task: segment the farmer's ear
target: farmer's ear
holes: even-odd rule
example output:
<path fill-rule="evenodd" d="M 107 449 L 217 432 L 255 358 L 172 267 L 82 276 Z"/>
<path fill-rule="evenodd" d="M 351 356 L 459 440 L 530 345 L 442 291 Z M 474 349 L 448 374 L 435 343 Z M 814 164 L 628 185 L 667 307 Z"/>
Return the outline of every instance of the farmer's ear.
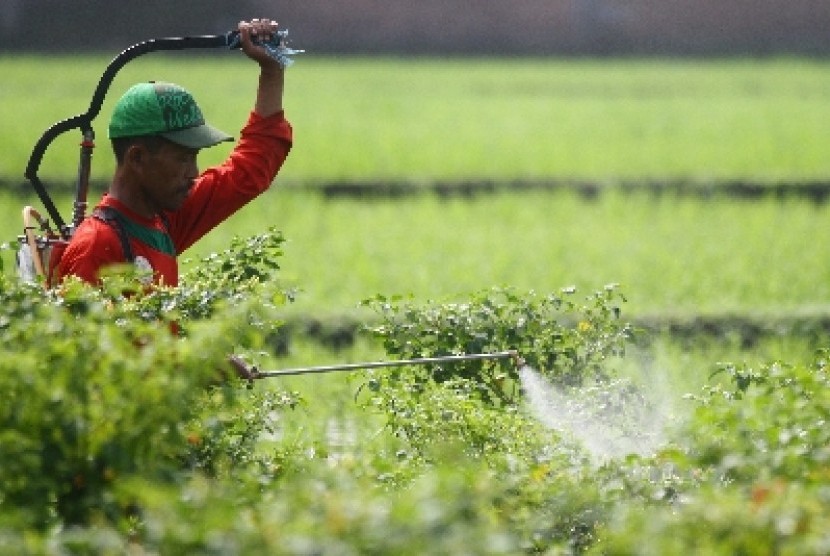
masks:
<path fill-rule="evenodd" d="M 141 164 L 148 159 L 149 152 L 146 146 L 139 142 L 130 144 L 125 152 L 124 161 L 126 165 L 134 165 Z"/>

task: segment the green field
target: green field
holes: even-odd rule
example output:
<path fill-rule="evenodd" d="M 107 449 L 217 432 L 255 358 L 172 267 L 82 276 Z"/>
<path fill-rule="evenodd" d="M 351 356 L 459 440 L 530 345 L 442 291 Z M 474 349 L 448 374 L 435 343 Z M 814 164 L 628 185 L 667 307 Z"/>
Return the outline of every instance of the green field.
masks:
<path fill-rule="evenodd" d="M 447 201 L 430 195 L 388 201 L 326 200 L 292 186 L 335 181 L 382 183 L 386 180 L 429 183 L 435 180 L 583 179 L 612 184 L 615 180 L 660 179 L 702 182 L 737 179 L 764 184 L 778 180 L 820 180 L 830 174 L 830 125 L 830 63 L 795 59 L 701 61 L 697 60 L 389 59 L 303 58 L 289 70 L 286 106 L 296 131 L 296 144 L 274 189 L 192 250 L 191 259 L 226 247 L 230 234 L 251 235 L 271 224 L 283 230 L 288 239 L 283 274 L 303 289 L 298 302 L 312 312 L 348 310 L 375 293 L 412 295 L 424 299 L 461 295 L 498 284 L 545 291 L 572 284 L 587 288 L 618 281 L 629 296 L 632 313 L 665 312 L 791 311 L 825 306 L 830 285 L 821 247 L 828 237 L 827 208 L 800 201 L 658 198 L 645 194 L 607 194 L 588 201 L 568 193 L 505 194 Z M 88 56 L 68 58 L 0 57 L 0 69 L 6 77 L 0 95 L 1 180 L 16 184 L 36 139 L 51 123 L 85 110 L 107 58 Z M 98 122 L 99 147 L 92 177 L 105 182 L 113 168 L 104 125 L 112 101 L 131 82 L 148 78 L 175 80 L 192 89 L 215 124 L 235 131 L 249 109 L 256 73 L 240 59 L 223 53 L 214 58 L 148 55 L 128 65 L 115 81 Z M 41 176 L 63 184 L 75 178 L 77 132 L 70 132 L 56 142 L 42 165 Z M 18 235 L 20 205 L 38 202 L 33 194 L 27 199 L 4 197 L 3 239 Z M 203 166 L 221 160 L 227 150 L 221 146 L 201 153 Z M 59 193 L 58 204 L 68 218 L 72 201 Z M 58 78 L 44 85 L 43 72 Z"/>
<path fill-rule="evenodd" d="M 830 270 L 823 257 L 825 241 L 830 238 L 829 209 L 800 202 L 777 203 L 773 199 L 751 204 L 733 200 L 705 201 L 610 194 L 590 202 L 569 194 L 500 195 L 473 200 L 444 201 L 431 197 L 396 202 L 322 201 L 315 197 L 276 191 L 238 217 L 236 225 L 253 233 L 257 225 L 269 221 L 269 214 L 288 237 L 284 272 L 304 288 L 312 306 L 345 306 L 376 293 L 411 295 L 420 300 L 459 296 L 485 287 L 510 285 L 524 290 L 553 291 L 571 284 L 591 290 L 616 281 L 629 296 L 630 312 L 706 312 L 796 309 L 830 301 Z M 213 237 L 197 253 L 221 247 Z"/>
<path fill-rule="evenodd" d="M 296 145 L 273 189 L 185 255 L 191 261 L 227 247 L 231 235 L 251 235 L 274 225 L 288 237 L 282 276 L 301 290 L 293 309 L 304 315 L 350 313 L 361 300 L 376 294 L 413 296 L 417 299 L 453 299 L 487 287 L 509 285 L 525 290 L 554 291 L 571 284 L 586 290 L 617 282 L 629 298 L 628 315 L 750 314 L 755 316 L 825 312 L 830 294 L 830 277 L 820 249 L 830 238 L 826 206 L 799 200 L 703 198 L 613 193 L 614 180 L 684 180 L 706 183 L 732 178 L 761 184 L 779 181 L 820 180 L 830 174 L 830 102 L 830 69 L 825 61 L 789 59 L 757 60 L 638 60 L 326 59 L 306 57 L 289 70 L 286 107 L 296 132 Z M 16 185 L 35 140 L 51 123 L 84 110 L 107 58 L 90 56 L 75 58 L 0 58 L 0 69 L 9 77 L 2 86 L 0 179 Z M 113 168 L 105 137 L 106 115 L 117 94 L 136 79 L 173 79 L 192 89 L 215 125 L 235 131 L 249 109 L 255 71 L 230 54 L 211 58 L 149 55 L 128 65 L 116 80 L 98 123 L 99 145 L 92 177 L 105 182 Z M 589 201 L 571 192 L 530 192 L 451 199 L 422 195 L 393 200 L 325 199 L 296 186 L 344 180 L 353 183 L 411 182 L 571 178 L 611 184 L 611 191 Z M 63 184 L 74 179 L 78 138 L 73 131 L 56 142 L 42 165 L 41 177 Z M 40 206 L 33 194 L 26 198 L 3 196 L 1 233 L 5 241 L 20 233 L 20 209 L 25 202 Z M 222 160 L 224 146 L 202 152 L 202 165 Z M 58 192 L 55 200 L 68 218 L 72 199 Z M 42 71 L 63 75 L 52 83 L 42 84 Z M 74 71 L 60 73 L 70 63 Z"/>
<path fill-rule="evenodd" d="M 589 201 L 570 193 L 531 192 L 446 200 L 428 195 L 392 200 L 327 200 L 294 186 L 335 181 L 382 183 L 386 180 L 430 183 L 436 180 L 584 179 L 613 185 L 614 180 L 660 179 L 702 182 L 737 179 L 764 184 L 778 180 L 821 180 L 830 174 L 830 125 L 830 62 L 809 60 L 625 60 L 342 59 L 306 57 L 289 70 L 285 105 L 296 132 L 296 144 L 274 189 L 186 254 L 191 260 L 227 247 L 230 235 L 251 235 L 273 224 L 287 235 L 284 278 L 301 288 L 297 310 L 317 314 L 352 310 L 360 300 L 378 293 L 411 295 L 419 299 L 450 298 L 499 284 L 546 292 L 571 284 L 587 289 L 618 282 L 629 297 L 630 314 L 771 313 L 823 310 L 830 295 L 830 282 L 822 248 L 830 233 L 826 206 L 801 201 L 702 199 L 612 192 Z M 91 91 L 108 59 L 92 56 L 71 58 L 0 58 L 0 68 L 7 77 L 1 90 L 0 178 L 16 184 L 38 134 L 53 122 L 86 109 Z M 248 111 L 256 73 L 242 61 L 225 54 L 214 59 L 149 55 L 128 65 L 116 80 L 98 123 L 99 145 L 92 176 L 104 182 L 113 168 L 105 137 L 106 115 L 118 92 L 137 79 L 173 79 L 192 89 L 215 124 L 234 131 Z M 42 177 L 63 183 L 74 179 L 78 139 L 73 131 L 54 144 L 42 166 Z M 2 237 L 9 241 L 19 233 L 20 206 L 37 198 L 3 197 Z M 203 166 L 220 160 L 227 151 L 221 146 L 201 153 Z M 58 194 L 59 207 L 69 216 L 71 200 Z M 59 77 L 47 85 L 42 82 L 43 71 Z"/>
<path fill-rule="evenodd" d="M 317 58 L 307 55 L 288 71 L 286 111 L 296 130 L 296 147 L 282 175 L 287 181 L 408 179 L 415 180 L 474 178 L 497 179 L 566 177 L 605 180 L 653 178 L 715 179 L 736 178 L 766 181 L 785 179 L 822 179 L 830 173 L 826 147 L 830 142 L 830 61 L 792 59 L 700 61 L 696 60 L 432 59 Z M 103 56 L 34 58 L 0 56 L 3 84 L 0 88 L 0 149 L 0 179 L 18 181 L 34 144 L 44 130 L 57 121 L 88 110 L 91 94 L 109 59 Z M 96 127 L 101 148 L 95 162 L 94 177 L 106 180 L 113 166 L 106 145 L 106 122 L 112 102 L 133 82 L 150 79 L 175 81 L 191 89 L 212 123 L 235 133 L 251 106 L 256 72 L 232 53 L 220 53 L 214 59 L 148 55 L 127 65 L 114 82 Z M 63 180 L 72 179 L 77 165 L 77 137 L 72 133 L 57 143 L 44 162 L 42 175 Z M 221 160 L 227 150 L 220 146 L 203 154 L 204 164 Z"/>
<path fill-rule="evenodd" d="M 229 234 L 250 236 L 273 224 L 287 236 L 282 276 L 301 289 L 296 305 L 313 314 L 348 311 L 373 294 L 412 295 L 419 300 L 457 298 L 486 287 L 510 285 L 524 290 L 553 291 L 572 284 L 587 290 L 618 282 L 629 299 L 629 314 L 760 313 L 826 309 L 830 294 L 830 271 L 823 252 L 830 235 L 830 208 L 801 201 L 779 202 L 773 199 L 752 202 L 730 199 L 704 200 L 609 193 L 589 202 L 571 193 L 502 194 L 470 200 L 444 200 L 428 195 L 395 201 L 326 200 L 317 195 L 276 188 L 249 206 L 183 256 L 192 261 L 228 247 Z M 3 236 L 8 239 L 20 232 L 20 198 L 7 196 L 3 202 Z"/>

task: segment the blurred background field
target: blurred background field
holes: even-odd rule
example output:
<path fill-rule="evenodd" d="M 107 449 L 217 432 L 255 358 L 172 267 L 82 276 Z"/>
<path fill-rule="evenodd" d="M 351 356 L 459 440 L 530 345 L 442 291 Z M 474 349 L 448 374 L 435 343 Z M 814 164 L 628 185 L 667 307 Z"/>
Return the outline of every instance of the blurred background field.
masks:
<path fill-rule="evenodd" d="M 358 302 L 376 294 L 413 296 L 418 299 L 457 299 L 472 291 L 497 285 L 551 292 L 568 285 L 591 289 L 618 282 L 630 300 L 626 310 L 632 314 L 771 313 L 825 308 L 830 294 L 830 272 L 824 262 L 824 241 L 830 234 L 827 206 L 794 200 L 782 202 L 773 199 L 751 202 L 732 199 L 707 200 L 634 194 L 608 193 L 590 201 L 568 192 L 550 193 L 500 194 L 471 199 L 445 200 L 428 194 L 400 200 L 328 200 L 312 193 L 276 188 L 182 256 L 184 269 L 211 252 L 227 249 L 231 235 L 249 236 L 275 225 L 287 237 L 282 276 L 301 290 L 295 304 L 319 315 L 355 310 Z M 5 238 L 9 240 L 20 232 L 20 197 L 7 195 L 3 199 Z"/>
<path fill-rule="evenodd" d="M 184 268 L 211 252 L 227 248 L 231 235 L 247 236 L 276 225 L 288 238 L 282 276 L 301 290 L 290 312 L 321 319 L 356 312 L 359 301 L 377 294 L 410 296 L 423 300 L 458 299 L 483 288 L 512 285 L 520 290 L 553 291 L 571 284 L 587 291 L 617 282 L 628 298 L 628 316 L 674 319 L 735 315 L 765 322 L 783 316 L 819 320 L 816 329 L 822 332 L 830 284 L 822 248 L 828 237 L 826 194 L 830 163 L 825 150 L 830 143 L 829 62 L 808 58 L 726 59 L 359 58 L 307 56 L 289 70 L 285 109 L 296 130 L 296 144 L 273 189 L 184 255 Z M 34 142 L 50 124 L 85 110 L 107 59 L 96 54 L 71 57 L 9 56 L 0 58 L 4 84 L 0 90 L 2 211 L 1 236 L 8 242 L 20 233 L 20 207 L 38 201 L 20 177 Z M 128 65 L 116 79 L 97 123 L 98 147 L 93 163 L 94 201 L 100 195 L 113 168 L 105 131 L 108 112 L 117 95 L 136 80 L 173 80 L 193 90 L 213 124 L 235 133 L 250 108 L 255 75 L 230 52 L 219 57 L 147 56 Z M 77 134 L 73 131 L 55 142 L 39 172 L 68 216 L 77 159 Z M 202 166 L 222 161 L 226 146 L 203 151 Z M 570 188 L 511 187 L 552 182 L 587 186 Z M 325 195 L 327 191 L 353 186 L 359 195 Z M 738 183 L 756 196 L 734 196 L 728 188 Z M 782 184 L 792 185 L 785 199 L 769 193 Z M 470 195 L 463 191 L 472 184 L 486 186 Z M 819 196 L 798 195 L 812 188 Z M 412 188 L 396 195 L 401 183 Z M 441 183 L 443 194 L 431 193 Z"/>
<path fill-rule="evenodd" d="M 501 180 L 554 178 L 611 181 L 624 179 L 751 180 L 765 183 L 781 180 L 820 180 L 830 174 L 830 163 L 823 149 L 830 141 L 829 65 L 827 61 L 790 58 L 745 60 L 476 58 L 367 58 L 306 56 L 288 72 L 285 109 L 296 129 L 296 147 L 280 178 L 282 182 L 341 180 Z M 0 149 L 0 179 L 5 186 L 19 185 L 32 147 L 48 125 L 85 111 L 109 57 L 87 55 L 68 57 L 2 56 L 0 66 L 4 79 L 0 94 Z M 256 76 L 236 53 L 223 53 L 213 58 L 149 55 L 128 64 L 116 78 L 96 125 L 99 147 L 93 166 L 93 179 L 107 180 L 113 167 L 106 138 L 107 117 L 116 98 L 134 82 L 153 79 L 177 82 L 193 91 L 211 122 L 235 134 L 251 106 Z M 71 131 L 53 145 L 42 165 L 42 177 L 66 182 L 74 179 L 78 134 Z M 202 164 L 220 162 L 230 148 L 220 146 L 203 152 Z"/>
<path fill-rule="evenodd" d="M 248 236 L 264 223 L 275 223 L 287 236 L 284 276 L 292 277 L 302 290 L 298 302 L 317 308 L 346 307 L 374 294 L 413 296 L 417 299 L 463 298 L 464 293 L 492 286 L 513 286 L 522 290 L 553 291 L 570 284 L 593 289 L 617 281 L 629 298 L 628 311 L 641 314 L 658 311 L 681 313 L 768 310 L 792 310 L 820 303 L 829 298 L 830 276 L 823 260 L 823 242 L 830 234 L 828 208 L 801 201 L 780 202 L 770 199 L 752 203 L 731 199 L 702 200 L 673 197 L 655 198 L 647 194 L 608 193 L 590 201 L 571 193 L 498 194 L 471 199 L 443 199 L 429 195 L 394 201 L 326 200 L 317 195 L 276 190 L 234 220 L 233 229 Z M 226 240 L 219 231 L 193 250 L 193 256 L 221 249 Z"/>

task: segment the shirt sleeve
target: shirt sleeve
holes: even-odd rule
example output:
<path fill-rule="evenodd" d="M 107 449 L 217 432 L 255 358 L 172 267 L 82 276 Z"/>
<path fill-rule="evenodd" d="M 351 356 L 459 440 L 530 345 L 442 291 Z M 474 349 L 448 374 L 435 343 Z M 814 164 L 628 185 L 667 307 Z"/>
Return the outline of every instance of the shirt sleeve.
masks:
<path fill-rule="evenodd" d="M 270 187 L 291 149 L 293 138 L 292 128 L 282 112 L 266 117 L 251 112 L 248 121 L 241 132 L 239 141 L 226 161 L 220 165 L 208 169 L 201 174 L 184 204 L 179 210 L 167 213 L 169 232 L 178 254 L 183 252 L 212 229 Z"/>

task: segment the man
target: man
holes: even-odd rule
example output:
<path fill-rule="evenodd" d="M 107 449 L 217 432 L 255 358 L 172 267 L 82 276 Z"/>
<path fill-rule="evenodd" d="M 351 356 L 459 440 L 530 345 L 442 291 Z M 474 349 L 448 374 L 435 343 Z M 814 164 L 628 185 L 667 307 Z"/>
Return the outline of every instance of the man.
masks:
<path fill-rule="evenodd" d="M 292 145 L 292 130 L 283 113 L 284 71 L 263 47 L 253 43 L 257 37 L 267 41 L 276 31 L 276 23 L 265 19 L 239 23 L 241 46 L 246 56 L 259 64 L 260 72 L 254 108 L 231 155 L 223 164 L 199 173 L 196 161 L 199 150 L 233 139 L 223 132 L 206 124 L 198 106 L 187 90 L 170 83 L 141 83 L 130 88 L 115 106 L 109 126 L 109 133 L 117 164 L 109 189 L 91 216 L 77 228 L 57 267 L 57 281 L 72 274 L 92 284 L 100 284 L 100 269 L 113 264 L 129 262 L 148 272 L 148 282 L 169 286 L 178 286 L 177 256 L 216 226 L 268 188 L 285 160 Z"/>

